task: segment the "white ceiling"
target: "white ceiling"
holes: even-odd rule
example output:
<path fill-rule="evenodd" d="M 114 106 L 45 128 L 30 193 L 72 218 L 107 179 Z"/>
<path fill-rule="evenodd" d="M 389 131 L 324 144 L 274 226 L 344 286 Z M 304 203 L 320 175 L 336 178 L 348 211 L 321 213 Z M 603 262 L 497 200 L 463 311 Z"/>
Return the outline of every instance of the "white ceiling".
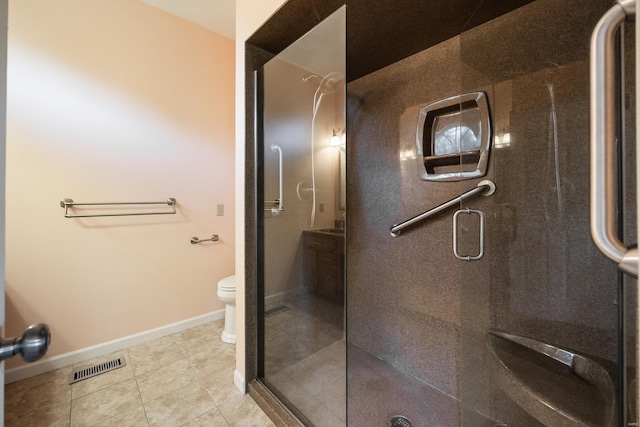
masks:
<path fill-rule="evenodd" d="M 235 39 L 235 0 L 141 0 L 141 1 L 209 29 L 232 39 Z"/>

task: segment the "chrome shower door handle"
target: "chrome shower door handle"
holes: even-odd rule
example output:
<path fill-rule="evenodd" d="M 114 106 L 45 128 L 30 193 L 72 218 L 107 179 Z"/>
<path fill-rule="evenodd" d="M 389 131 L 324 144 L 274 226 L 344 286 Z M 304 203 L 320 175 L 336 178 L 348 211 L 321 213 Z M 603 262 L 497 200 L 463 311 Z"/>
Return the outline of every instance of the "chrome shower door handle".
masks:
<path fill-rule="evenodd" d="M 484 255 L 484 241 L 485 217 L 483 211 L 467 208 L 457 211 L 453 216 L 453 252 L 455 257 L 460 260 L 467 261 L 474 261 L 482 259 Z M 469 215 L 474 214 L 478 215 L 479 221 L 479 251 L 477 255 L 460 255 L 458 251 L 458 241 L 457 237 L 458 223 L 458 218 L 460 214 L 465 214 Z"/>
<path fill-rule="evenodd" d="M 616 33 L 627 17 L 636 16 L 636 0 L 618 0 L 616 4 L 603 16 L 594 29 L 591 40 L 590 75 L 590 88 L 591 92 L 590 109 L 591 121 L 590 125 L 591 165 L 590 211 L 591 233 L 593 241 L 602 253 L 617 263 L 620 269 L 636 277 L 638 273 L 638 250 L 624 245 L 618 237 L 616 221 L 616 174 L 615 170 L 616 160 L 616 128 L 617 124 L 616 111 Z"/>
<path fill-rule="evenodd" d="M 40 324 L 32 325 L 27 328 L 21 338 L 16 338 L 0 339 L 0 361 L 10 358 L 19 353 L 20 353 L 24 361 L 29 362 L 33 362 L 39 359 L 46 354 L 49 345 L 51 340 L 51 335 L 47 324 Z"/>
<path fill-rule="evenodd" d="M 272 144 L 271 149 L 274 153 L 277 151 L 279 155 L 279 197 L 275 201 L 279 206 L 271 209 L 272 215 L 277 215 L 284 210 L 283 203 L 283 156 L 281 148 L 277 144 Z"/>

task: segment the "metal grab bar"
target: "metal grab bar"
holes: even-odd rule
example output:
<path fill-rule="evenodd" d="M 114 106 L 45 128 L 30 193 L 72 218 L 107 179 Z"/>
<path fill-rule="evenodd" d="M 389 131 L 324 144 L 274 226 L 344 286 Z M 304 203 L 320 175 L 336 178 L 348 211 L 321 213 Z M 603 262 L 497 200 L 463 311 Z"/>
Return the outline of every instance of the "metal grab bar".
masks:
<path fill-rule="evenodd" d="M 219 240 L 219 236 L 217 234 L 213 234 L 209 239 L 202 239 L 202 240 L 197 237 L 191 237 L 190 243 L 193 244 L 197 244 L 203 242 L 212 241 L 214 242 Z"/>
<path fill-rule="evenodd" d="M 272 144 L 271 149 L 274 153 L 277 151 L 279 155 L 279 197 L 273 201 L 265 201 L 265 203 L 271 203 L 276 204 L 279 206 L 268 209 L 266 208 L 263 210 L 270 211 L 274 216 L 284 211 L 283 202 L 283 156 L 281 148 L 277 144 Z"/>
<path fill-rule="evenodd" d="M 268 211 L 272 213 L 274 216 L 277 215 L 281 212 L 285 211 L 284 207 L 274 207 L 270 208 L 264 208 L 264 211 Z M 275 200 L 265 200 L 264 203 L 267 204 L 271 204 L 280 205 L 280 201 L 277 199 Z"/>
<path fill-rule="evenodd" d="M 590 79 L 591 100 L 590 104 L 591 126 L 591 174 L 590 205 L 591 233 L 593 241 L 602 253 L 617 263 L 620 269 L 637 277 L 638 271 L 638 248 L 628 248 L 618 238 L 616 222 L 616 150 L 617 128 L 616 108 L 617 104 L 616 75 L 616 33 L 627 17 L 635 15 L 636 11 L 635 0 L 619 0 L 616 4 L 603 16 L 594 29 L 591 40 Z"/>
<path fill-rule="evenodd" d="M 176 214 L 176 198 L 169 198 L 163 202 L 114 202 L 92 203 L 78 203 L 69 198 L 65 198 L 60 200 L 60 206 L 64 208 L 64 216 L 67 218 L 96 217 L 125 216 L 156 215 L 171 214 Z M 168 205 L 172 207 L 172 211 L 166 212 L 137 212 L 127 213 L 105 214 L 85 214 L 75 215 L 68 212 L 69 208 L 76 206 L 105 206 L 128 205 Z"/>
<path fill-rule="evenodd" d="M 483 180 L 478 183 L 477 187 L 468 191 L 453 199 L 427 211 L 401 223 L 392 226 L 390 232 L 391 236 L 398 237 L 403 229 L 422 221 L 423 221 L 439 213 L 455 206 L 478 195 L 489 196 L 495 192 L 496 188 L 495 184 L 489 180 Z"/>

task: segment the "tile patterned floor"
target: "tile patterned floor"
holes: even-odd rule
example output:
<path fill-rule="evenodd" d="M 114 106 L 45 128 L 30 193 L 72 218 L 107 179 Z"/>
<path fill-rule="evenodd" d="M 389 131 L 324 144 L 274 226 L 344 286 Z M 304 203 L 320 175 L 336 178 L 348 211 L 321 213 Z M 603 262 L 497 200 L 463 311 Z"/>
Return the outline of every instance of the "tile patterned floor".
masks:
<path fill-rule="evenodd" d="M 346 425 L 346 356 L 345 351 L 343 306 L 310 294 L 302 294 L 281 301 L 274 305 L 285 305 L 289 310 L 265 318 L 265 382 L 277 390 L 316 427 L 336 427 Z"/>
<path fill-rule="evenodd" d="M 235 346 L 220 341 L 224 321 L 220 320 L 129 348 L 118 352 L 7 385 L 5 391 L 5 426 L 36 427 L 56 426 L 178 427 L 275 426 L 248 395 L 242 395 L 232 382 L 235 363 Z M 125 367 L 70 385 L 67 380 L 73 370 L 116 358 L 122 355 L 126 360 Z"/>

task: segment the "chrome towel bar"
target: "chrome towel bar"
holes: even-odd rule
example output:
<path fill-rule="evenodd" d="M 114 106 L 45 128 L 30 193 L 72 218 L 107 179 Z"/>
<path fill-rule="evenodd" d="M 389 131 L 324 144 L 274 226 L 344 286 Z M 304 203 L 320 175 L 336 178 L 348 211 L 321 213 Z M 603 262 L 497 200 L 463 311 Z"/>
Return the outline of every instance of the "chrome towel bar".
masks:
<path fill-rule="evenodd" d="M 488 180 L 483 180 L 478 183 L 477 187 L 470 190 L 453 199 L 427 211 L 401 223 L 393 225 L 391 228 L 390 233 L 393 237 L 398 237 L 403 229 L 415 224 L 423 221 L 437 214 L 453 207 L 463 202 L 479 195 L 488 196 L 492 195 L 495 191 L 496 187 L 492 181 Z"/>
<path fill-rule="evenodd" d="M 64 216 L 68 218 L 95 217 L 124 216 L 155 215 L 172 214 L 176 214 L 176 198 L 169 198 L 165 201 L 159 202 L 113 202 L 91 203 L 78 203 L 69 198 L 65 198 L 60 201 L 60 206 L 64 208 Z M 73 208 L 75 206 L 118 206 L 120 205 L 169 205 L 172 209 L 171 211 L 163 212 L 138 212 L 124 213 L 102 214 L 73 214 L 69 213 L 69 208 Z"/>
<path fill-rule="evenodd" d="M 219 240 L 219 236 L 217 234 L 213 234 L 209 239 L 200 239 L 197 237 L 192 237 L 190 241 L 192 245 L 193 244 L 197 244 L 203 242 L 212 241 L 214 242 Z"/>

